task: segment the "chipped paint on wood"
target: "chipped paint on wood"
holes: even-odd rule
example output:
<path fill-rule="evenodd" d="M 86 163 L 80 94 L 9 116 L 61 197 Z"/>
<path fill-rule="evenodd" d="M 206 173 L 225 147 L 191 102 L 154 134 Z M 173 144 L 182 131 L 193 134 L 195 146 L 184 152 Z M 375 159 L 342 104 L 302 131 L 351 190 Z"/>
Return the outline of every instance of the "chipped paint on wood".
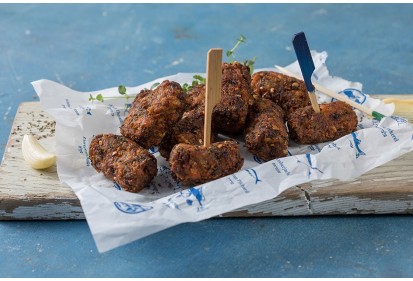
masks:
<path fill-rule="evenodd" d="M 18 206 L 14 205 L 11 210 L 5 209 L 0 209 L 0 216 L 2 220 L 59 220 L 80 219 L 85 219 L 81 206 L 76 206 L 71 202 L 51 202 L 40 204 L 32 204 L 32 202 L 28 201 L 31 204 Z"/>

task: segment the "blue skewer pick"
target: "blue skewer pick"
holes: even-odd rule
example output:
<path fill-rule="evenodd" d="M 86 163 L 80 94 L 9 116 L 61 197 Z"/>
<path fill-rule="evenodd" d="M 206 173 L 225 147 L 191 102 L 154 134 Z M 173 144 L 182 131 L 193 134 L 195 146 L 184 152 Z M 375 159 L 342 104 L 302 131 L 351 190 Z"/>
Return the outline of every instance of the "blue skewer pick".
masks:
<path fill-rule="evenodd" d="M 311 81 L 311 77 L 315 69 L 315 68 L 309 48 L 304 32 L 301 32 L 294 35 L 292 42 L 301 70 L 308 92 L 313 92 L 315 89 Z"/>
<path fill-rule="evenodd" d="M 315 88 L 311 81 L 311 77 L 315 69 L 315 68 L 310 51 L 308 45 L 304 32 L 301 32 L 294 35 L 292 42 L 300 67 L 306 87 L 308 91 L 312 106 L 315 112 L 319 113 L 320 111 L 319 107 L 315 93 Z"/>
<path fill-rule="evenodd" d="M 315 88 L 311 81 L 311 78 L 315 68 L 305 34 L 301 32 L 294 35 L 292 42 L 303 77 L 306 87 L 308 91 L 312 106 L 315 112 L 320 112 L 315 93 Z M 385 117 L 383 114 L 361 105 L 352 105 L 360 110 L 372 116 L 378 120 L 380 120 Z M 335 93 L 324 93 L 334 97 L 340 100 Z M 348 103 L 350 101 L 345 101 Z"/>

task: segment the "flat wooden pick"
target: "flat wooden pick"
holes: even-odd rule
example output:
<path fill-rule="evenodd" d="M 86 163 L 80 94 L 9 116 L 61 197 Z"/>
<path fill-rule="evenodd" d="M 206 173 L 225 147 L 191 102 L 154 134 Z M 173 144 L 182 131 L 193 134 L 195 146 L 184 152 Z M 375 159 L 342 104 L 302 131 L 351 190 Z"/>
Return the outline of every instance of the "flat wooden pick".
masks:
<path fill-rule="evenodd" d="M 220 101 L 221 97 L 222 71 L 222 48 L 214 48 L 209 50 L 207 56 L 206 79 L 205 104 L 204 139 L 204 146 L 210 146 L 211 135 L 211 131 L 212 113 L 214 106 Z"/>

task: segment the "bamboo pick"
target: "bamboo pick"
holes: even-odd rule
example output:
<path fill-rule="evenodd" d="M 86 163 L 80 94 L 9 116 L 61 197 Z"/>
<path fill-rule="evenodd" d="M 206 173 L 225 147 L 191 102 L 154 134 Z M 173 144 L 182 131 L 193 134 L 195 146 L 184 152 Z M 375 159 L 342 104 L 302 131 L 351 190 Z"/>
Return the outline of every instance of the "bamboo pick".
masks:
<path fill-rule="evenodd" d="M 222 70 L 222 49 L 218 48 L 213 48 L 208 51 L 207 57 L 206 80 L 205 105 L 205 110 L 204 133 L 204 146 L 206 147 L 210 146 L 211 134 L 211 130 L 212 112 L 215 105 L 219 102 L 221 98 Z"/>
<path fill-rule="evenodd" d="M 320 113 L 320 109 L 319 106 L 315 92 L 315 91 L 311 92 L 308 92 L 308 93 L 310 100 L 313 110 L 317 113 Z"/>
<path fill-rule="evenodd" d="M 320 92 L 326 95 L 347 103 L 352 106 L 365 113 L 372 116 L 378 120 L 380 120 L 386 116 L 382 114 L 369 108 L 362 105 L 342 95 L 340 95 L 329 89 L 316 83 L 313 83 L 314 87 Z M 289 76 L 296 78 L 296 79 L 303 80 L 301 77 L 295 74 L 280 66 L 276 65 L 275 64 L 275 68 L 276 68 L 283 73 Z"/>

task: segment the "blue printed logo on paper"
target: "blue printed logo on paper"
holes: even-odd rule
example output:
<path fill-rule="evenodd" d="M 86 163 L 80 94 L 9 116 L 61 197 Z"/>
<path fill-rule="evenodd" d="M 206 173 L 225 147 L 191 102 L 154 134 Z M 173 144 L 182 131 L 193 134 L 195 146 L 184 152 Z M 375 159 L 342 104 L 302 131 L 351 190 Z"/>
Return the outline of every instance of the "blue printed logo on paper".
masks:
<path fill-rule="evenodd" d="M 202 187 L 197 189 L 198 188 L 191 188 L 186 191 L 188 191 L 187 196 L 191 198 L 193 197 L 193 199 L 187 199 L 186 202 L 191 207 L 194 201 L 192 200 L 195 199 L 199 206 L 200 207 L 202 208 L 202 202 L 204 199 L 204 197 L 202 191 Z M 182 191 L 183 194 L 185 194 L 185 191 Z"/>
<path fill-rule="evenodd" d="M 396 121 L 398 125 L 399 126 L 403 126 L 407 124 L 409 122 L 405 119 L 397 116 L 390 116 L 390 118 Z"/>
<path fill-rule="evenodd" d="M 92 109 L 90 107 L 86 107 L 85 110 L 86 110 L 86 114 L 91 116 L 92 114 Z"/>
<path fill-rule="evenodd" d="M 306 154 L 305 157 L 306 162 L 299 160 L 297 160 L 297 163 L 302 164 L 303 164 L 308 167 L 309 167 L 308 173 L 307 177 L 308 175 L 309 179 L 311 175 L 314 170 L 319 172 L 319 173 L 323 174 L 324 172 L 318 168 L 319 167 L 313 165 L 312 160 L 312 155 L 310 154 Z"/>
<path fill-rule="evenodd" d="M 364 93 L 357 89 L 351 88 L 349 88 L 339 92 L 339 94 L 347 96 L 350 99 L 354 101 L 359 104 L 363 104 L 366 100 L 366 96 Z M 332 102 L 333 101 L 337 99 L 332 98 Z"/>
<path fill-rule="evenodd" d="M 88 152 L 88 148 L 87 139 L 84 135 L 83 137 L 83 141 L 82 145 L 78 145 L 78 152 L 84 156 L 85 158 L 85 164 L 86 166 L 90 166 L 91 165 L 89 156 Z"/>
<path fill-rule="evenodd" d="M 124 114 L 125 116 L 128 112 L 129 114 L 130 107 L 131 109 L 131 104 L 125 104 Z"/>
<path fill-rule="evenodd" d="M 361 156 L 367 155 L 366 154 L 365 152 L 361 150 L 360 146 L 361 142 L 361 140 L 357 138 L 357 134 L 354 132 L 352 132 L 351 135 L 353 139 L 353 144 L 350 140 L 350 146 L 351 148 L 355 148 L 356 152 L 356 159 L 357 159 Z M 353 145 L 354 142 L 354 147 Z"/>
<path fill-rule="evenodd" d="M 136 214 L 148 211 L 154 208 L 151 206 L 146 206 L 138 204 L 135 204 L 123 202 L 114 202 L 115 207 L 120 211 L 124 213 L 131 214 Z"/>
<path fill-rule="evenodd" d="M 122 188 L 118 183 L 114 182 L 113 183 L 113 187 L 118 190 L 124 190 Z"/>
<path fill-rule="evenodd" d="M 166 204 L 168 207 L 180 210 L 180 206 L 181 204 L 185 204 L 188 206 L 196 206 L 198 212 L 204 210 L 204 207 L 202 202 L 205 201 L 205 196 L 204 198 L 202 187 L 198 188 L 192 187 L 190 188 L 182 191 L 177 195 L 171 197 Z"/>
<path fill-rule="evenodd" d="M 260 180 L 257 173 L 255 170 L 256 169 L 251 168 L 249 169 L 244 170 L 251 176 L 255 179 L 255 184 L 258 184 L 258 182 L 262 182 L 261 178 Z"/>
<path fill-rule="evenodd" d="M 336 143 L 334 142 L 331 143 L 327 146 L 332 149 L 333 148 L 339 150 L 342 148 L 338 147 Z"/>
<path fill-rule="evenodd" d="M 255 161 L 256 162 L 259 164 L 261 164 L 265 162 L 258 157 L 259 156 L 254 155 L 253 158 Z"/>

